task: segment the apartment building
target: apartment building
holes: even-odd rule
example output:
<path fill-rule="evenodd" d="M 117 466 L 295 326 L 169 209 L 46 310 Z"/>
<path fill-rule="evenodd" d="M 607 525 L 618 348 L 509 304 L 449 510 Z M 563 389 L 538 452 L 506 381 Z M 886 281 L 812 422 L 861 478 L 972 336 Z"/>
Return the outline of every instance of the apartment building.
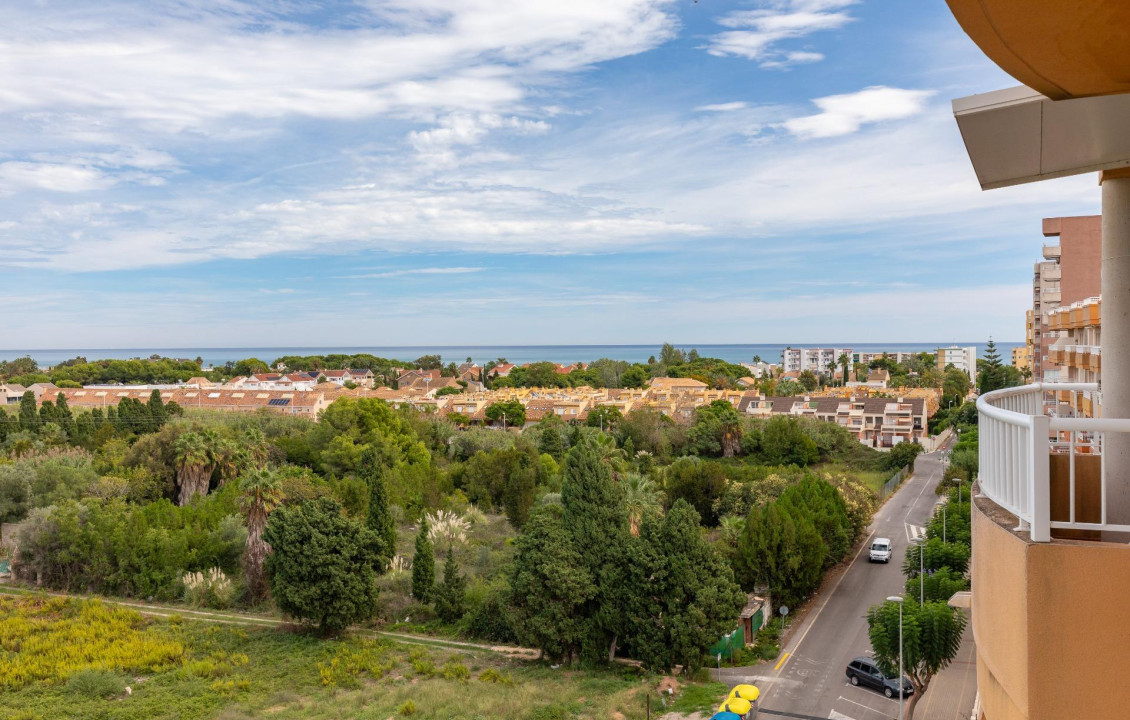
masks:
<path fill-rule="evenodd" d="M 1045 244 L 1042 253 L 1044 259 L 1034 264 L 1032 320 L 1032 363 L 1033 379 L 1051 382 L 1061 379 L 1061 365 L 1048 358 L 1048 349 L 1055 342 L 1056 333 L 1048 328 L 1047 314 L 1062 306 L 1101 294 L 1101 251 L 1102 237 L 1101 216 L 1078 216 L 1073 217 L 1047 218 L 1043 219 L 1043 236 L 1058 239 L 1058 244 Z"/>
<path fill-rule="evenodd" d="M 1031 369 L 1031 349 L 1029 345 L 1013 347 L 1011 353 L 1011 364 L 1023 373 L 1023 371 Z"/>
<path fill-rule="evenodd" d="M 925 399 L 903 397 L 891 398 L 850 396 L 845 398 L 805 396 L 789 397 L 767 397 L 754 393 L 745 393 L 738 404 L 738 411 L 749 416 L 769 418 L 773 415 L 787 415 L 807 417 L 839 424 L 850 432 L 864 445 L 877 448 L 889 448 L 902 442 L 915 442 L 927 437 L 928 408 Z"/>
<path fill-rule="evenodd" d="M 838 361 L 841 355 L 846 354 L 849 359 L 849 373 L 854 361 L 854 351 L 850 348 L 795 348 L 789 347 L 782 351 L 782 368 L 785 373 L 798 373 L 808 370 L 818 374 L 828 372 L 838 366 Z"/>
<path fill-rule="evenodd" d="M 1048 360 L 1059 367 L 1060 382 L 1073 383 L 1099 383 L 1101 372 L 1101 297 L 1092 297 L 1083 301 L 1061 306 L 1045 314 L 1047 331 L 1054 335 L 1054 341 L 1048 348 Z M 1078 415 L 1089 417 L 1099 417 L 1099 392 L 1082 391 L 1073 393 L 1063 393 L 1056 397 L 1057 401 L 1070 403 Z"/>
<path fill-rule="evenodd" d="M 961 347 L 954 345 L 943 348 L 937 348 L 936 353 L 936 367 L 942 373 L 950 364 L 957 369 L 964 371 L 969 377 L 975 387 L 977 380 L 977 348 L 973 346 Z"/>
<path fill-rule="evenodd" d="M 202 409 L 235 412 L 253 412 L 261 409 L 284 414 L 297 415 L 314 418 L 332 402 L 333 397 L 321 392 L 275 391 L 262 391 L 241 389 L 201 388 L 178 387 L 171 389 L 158 390 L 164 403 L 174 402 L 186 409 Z M 68 406 L 74 410 L 115 407 L 126 397 L 146 403 L 155 388 L 141 389 L 133 387 L 100 388 L 90 387 L 75 389 L 56 389 L 50 393 L 45 393 L 39 400 L 55 400 L 60 392 L 66 397 Z"/>
<path fill-rule="evenodd" d="M 1082 265 L 1078 274 L 1069 270 L 1070 234 L 1087 220 L 1051 222 L 1060 239 L 1060 296 L 1055 308 L 1043 305 L 1039 283 L 1033 286 L 1036 384 L 986 393 L 978 399 L 980 460 L 972 516 L 971 600 L 960 604 L 971 607 L 979 701 L 973 712 L 975 720 L 1125 720 L 1130 706 L 1127 599 L 1130 591 L 1130 362 L 1124 350 L 1130 338 L 1130 149 L 1125 142 L 1130 121 L 1130 58 L 1117 40 L 1130 34 L 1130 4 L 1116 0 L 1082 4 L 1051 0 L 946 0 L 962 28 L 989 58 L 1021 85 L 953 101 L 955 116 L 980 187 L 989 189 L 1097 172 L 1103 216 L 1090 221 L 1091 231 L 1083 240 L 1101 257 L 1101 274 Z M 1098 389 L 1097 384 L 1056 382 L 1071 371 L 1069 345 L 1059 346 L 1052 357 L 1045 357 L 1064 332 L 1087 332 L 1082 317 L 1087 298 L 1102 296 L 1102 343 L 1106 345 L 1101 419 L 1062 415 L 1063 394 Z"/>

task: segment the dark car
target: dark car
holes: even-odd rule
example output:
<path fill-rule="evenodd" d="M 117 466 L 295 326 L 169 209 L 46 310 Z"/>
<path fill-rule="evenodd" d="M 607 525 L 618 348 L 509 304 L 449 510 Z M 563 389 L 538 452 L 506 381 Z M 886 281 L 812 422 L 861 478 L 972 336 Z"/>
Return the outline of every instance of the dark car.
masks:
<path fill-rule="evenodd" d="M 887 677 L 880 669 L 875 661 L 868 657 L 857 657 L 849 663 L 846 669 L 846 676 L 852 685 L 869 687 L 879 691 L 889 698 L 897 697 L 899 690 L 897 677 Z M 913 689 L 908 678 L 903 677 L 903 691 L 904 697 L 913 694 Z"/>

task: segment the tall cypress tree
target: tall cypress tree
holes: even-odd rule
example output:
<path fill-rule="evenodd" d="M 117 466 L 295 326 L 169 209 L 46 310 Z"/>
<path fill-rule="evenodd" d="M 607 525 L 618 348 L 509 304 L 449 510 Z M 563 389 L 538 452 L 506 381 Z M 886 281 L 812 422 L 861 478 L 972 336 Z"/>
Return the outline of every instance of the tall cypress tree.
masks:
<path fill-rule="evenodd" d="M 61 426 L 69 438 L 73 438 L 75 431 L 75 424 L 73 415 L 70 409 L 64 393 L 60 392 L 57 396 L 55 406 L 55 422 Z"/>
<path fill-rule="evenodd" d="M 40 427 L 39 417 L 36 405 L 36 400 L 33 392 L 29 390 L 25 392 L 21 398 L 19 412 L 19 417 L 20 429 L 28 432 L 37 433 Z"/>
<path fill-rule="evenodd" d="M 583 613 L 589 620 L 583 651 L 591 660 L 612 659 L 625 628 L 625 606 L 629 592 L 625 578 L 630 538 L 627 512 L 621 488 L 614 482 L 611 469 L 590 442 L 582 442 L 571 450 L 565 462 L 562 491 L 563 520 L 573 539 L 573 545 L 597 586 L 596 596 L 584 604 Z"/>
<path fill-rule="evenodd" d="M 438 616 L 444 621 L 450 623 L 456 622 L 463 616 L 466 584 L 466 579 L 460 574 L 453 548 L 449 545 L 444 567 L 444 577 L 442 583 L 435 589 L 435 608 Z"/>
<path fill-rule="evenodd" d="M 428 536 L 429 526 L 425 516 L 421 521 L 415 544 L 415 553 L 413 558 L 412 577 L 412 596 L 422 603 L 430 602 L 433 593 L 435 577 L 435 564 L 433 544 Z"/>
<path fill-rule="evenodd" d="M 384 468 L 380 463 L 377 452 L 371 448 L 363 453 L 361 459 L 361 473 L 369 488 L 370 498 L 366 525 L 369 529 L 376 534 L 382 544 L 383 563 L 386 564 L 396 553 L 396 528 L 389 504 L 387 488 L 384 478 Z"/>
<path fill-rule="evenodd" d="M 168 413 L 165 407 L 159 390 L 154 388 L 148 400 L 147 407 L 150 418 L 149 429 L 153 432 L 159 431 L 166 421 Z"/>

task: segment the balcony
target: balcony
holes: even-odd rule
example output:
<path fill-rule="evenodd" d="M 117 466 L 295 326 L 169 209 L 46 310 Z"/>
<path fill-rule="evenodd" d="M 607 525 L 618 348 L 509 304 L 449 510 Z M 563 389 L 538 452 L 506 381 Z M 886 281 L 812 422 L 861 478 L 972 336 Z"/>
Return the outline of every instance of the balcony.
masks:
<path fill-rule="evenodd" d="M 1057 399 L 1067 395 L 1073 407 L 1098 402 L 1098 385 L 1085 383 L 1045 383 L 987 393 L 978 400 L 980 453 L 979 489 L 972 513 L 974 548 L 971 572 L 973 595 L 972 623 L 977 651 L 978 688 L 983 718 L 1029 720 L 1084 718 L 1091 720 L 1122 720 L 1130 703 L 1130 656 L 1126 652 L 1127 622 L 1125 598 L 1130 591 L 1130 546 L 1126 545 L 1127 519 L 1117 516 L 1127 491 L 1114 458 L 1121 448 L 1122 434 L 1130 433 L 1130 420 L 1080 418 Z M 1110 469 L 1103 452 L 1109 438 Z M 1091 688 L 1085 692 L 1064 692 L 1068 688 Z"/>
<path fill-rule="evenodd" d="M 986 497 L 1018 518 L 1018 529 L 1030 531 L 1033 542 L 1049 542 L 1053 536 L 1095 540 L 1103 533 L 1130 533 L 1130 525 L 1111 522 L 1108 517 L 1108 475 L 1102 449 L 1107 433 L 1130 434 L 1130 419 L 1074 417 L 1076 408 L 1101 404 L 1097 383 L 1042 383 L 988 393 L 977 400 L 980 417 L 980 459 L 979 486 Z"/>

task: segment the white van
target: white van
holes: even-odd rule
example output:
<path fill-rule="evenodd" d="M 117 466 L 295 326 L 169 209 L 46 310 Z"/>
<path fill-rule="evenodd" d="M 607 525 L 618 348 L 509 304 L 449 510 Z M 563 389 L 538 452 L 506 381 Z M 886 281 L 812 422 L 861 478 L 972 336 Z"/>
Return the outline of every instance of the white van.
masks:
<path fill-rule="evenodd" d="M 891 540 L 885 538 L 878 538 L 873 541 L 870 549 L 869 558 L 870 562 L 880 562 L 887 563 L 891 560 L 892 550 Z"/>

